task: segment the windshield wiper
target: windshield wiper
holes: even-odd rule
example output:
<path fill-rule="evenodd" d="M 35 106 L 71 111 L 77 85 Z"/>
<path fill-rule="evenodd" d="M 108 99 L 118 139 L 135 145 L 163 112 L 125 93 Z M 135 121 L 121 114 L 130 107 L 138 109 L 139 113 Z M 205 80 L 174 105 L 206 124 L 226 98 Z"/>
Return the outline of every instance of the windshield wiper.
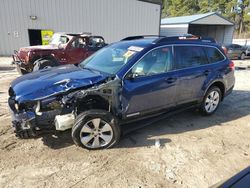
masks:
<path fill-rule="evenodd" d="M 92 72 L 96 72 L 100 73 L 100 71 L 86 67 L 83 67 L 79 66 L 80 68 L 88 70 Z"/>

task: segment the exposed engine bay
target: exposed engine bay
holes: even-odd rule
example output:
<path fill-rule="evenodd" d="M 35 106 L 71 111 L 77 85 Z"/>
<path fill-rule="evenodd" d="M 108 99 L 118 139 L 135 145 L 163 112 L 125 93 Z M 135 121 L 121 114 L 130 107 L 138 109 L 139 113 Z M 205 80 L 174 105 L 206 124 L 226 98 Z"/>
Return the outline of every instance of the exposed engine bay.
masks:
<path fill-rule="evenodd" d="M 54 130 L 63 131 L 72 128 L 76 116 L 82 112 L 91 109 L 101 109 L 106 110 L 115 114 L 119 116 L 121 109 L 119 93 L 120 93 L 121 83 L 120 79 L 117 77 L 113 77 L 106 80 L 89 88 L 85 88 L 69 90 L 65 93 L 56 93 L 51 96 L 46 97 L 38 100 L 32 101 L 16 101 L 16 97 L 14 92 L 12 88 L 10 88 L 9 93 L 10 96 L 9 101 L 9 105 L 12 112 L 12 122 L 17 136 L 23 138 L 27 138 L 36 135 L 38 131 L 47 130 Z M 62 84 L 66 84 L 63 81 Z"/>

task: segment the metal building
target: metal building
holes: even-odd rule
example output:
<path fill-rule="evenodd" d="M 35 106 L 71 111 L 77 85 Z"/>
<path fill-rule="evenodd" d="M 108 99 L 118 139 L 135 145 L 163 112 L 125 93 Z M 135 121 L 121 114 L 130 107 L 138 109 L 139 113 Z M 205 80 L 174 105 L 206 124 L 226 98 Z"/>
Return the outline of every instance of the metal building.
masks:
<path fill-rule="evenodd" d="M 160 34 L 164 36 L 173 36 L 187 34 L 187 33 L 202 36 L 206 36 L 215 38 L 218 43 L 223 44 L 228 44 L 232 43 L 233 34 L 234 30 L 234 23 L 225 18 L 219 14 L 215 12 L 210 12 L 210 13 L 195 15 L 188 16 L 174 17 L 161 19 Z"/>
<path fill-rule="evenodd" d="M 74 33 L 89 32 L 95 35 L 102 35 L 108 43 L 116 41 L 130 35 L 154 34 L 158 35 L 160 30 L 161 10 L 161 5 L 155 0 L 104 0 L 30 0 L 1 0 L 0 7 L 0 55 L 9 55 L 13 53 L 13 50 L 18 49 L 23 46 L 30 46 L 32 38 L 40 37 L 42 30 L 48 33 L 55 32 L 69 32 Z"/>

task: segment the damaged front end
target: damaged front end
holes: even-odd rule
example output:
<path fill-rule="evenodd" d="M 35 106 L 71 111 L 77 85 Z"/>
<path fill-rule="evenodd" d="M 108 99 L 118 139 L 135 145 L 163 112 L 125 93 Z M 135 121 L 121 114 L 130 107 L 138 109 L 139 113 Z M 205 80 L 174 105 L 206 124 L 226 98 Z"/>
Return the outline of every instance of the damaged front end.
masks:
<path fill-rule="evenodd" d="M 22 138 L 26 138 L 36 136 L 37 132 L 43 130 L 54 130 L 52 129 L 61 130 L 65 130 L 72 127 L 74 120 L 74 109 L 73 105 L 62 104 L 62 97 L 51 97 L 47 99 L 42 100 L 23 103 L 19 104 L 15 101 L 14 97 L 10 97 L 8 102 L 12 116 L 12 123 L 15 130 L 16 136 Z"/>
<path fill-rule="evenodd" d="M 8 101 L 10 110 L 12 115 L 12 123 L 15 130 L 16 136 L 22 138 L 27 138 L 36 136 L 38 132 L 45 130 L 52 130 L 63 131 L 69 129 L 73 126 L 75 121 L 75 117 L 82 112 L 91 109 L 103 109 L 118 115 L 120 111 L 120 102 L 119 96 L 121 85 L 120 79 L 116 77 L 107 79 L 89 87 L 79 88 L 74 88 L 65 92 L 59 92 L 49 96 L 33 100 L 21 101 L 16 100 L 16 95 L 13 89 L 10 87 L 9 94 L 10 96 Z"/>

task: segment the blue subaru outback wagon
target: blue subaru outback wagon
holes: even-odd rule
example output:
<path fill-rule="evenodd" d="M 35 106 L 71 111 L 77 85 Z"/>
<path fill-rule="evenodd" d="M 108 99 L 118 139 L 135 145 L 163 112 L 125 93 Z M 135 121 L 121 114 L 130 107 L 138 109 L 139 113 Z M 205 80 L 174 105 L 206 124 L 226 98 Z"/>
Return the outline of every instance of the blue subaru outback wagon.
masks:
<path fill-rule="evenodd" d="M 79 66 L 69 65 L 49 68 L 19 77 L 11 83 L 9 90 L 9 105 L 12 115 L 12 121 L 16 136 L 22 138 L 35 137 L 39 131 L 46 129 L 54 129 L 61 131 L 72 128 L 72 138 L 75 144 L 84 148 L 93 149 L 109 148 L 118 142 L 121 134 L 121 126 L 125 124 L 176 110 L 191 107 L 199 108 L 202 114 L 211 115 L 216 111 L 220 103 L 232 90 L 235 82 L 233 62 L 228 59 L 221 47 L 213 40 L 188 35 L 179 37 L 143 36 L 128 37 L 118 42 L 109 45 L 94 54 L 82 62 Z"/>

